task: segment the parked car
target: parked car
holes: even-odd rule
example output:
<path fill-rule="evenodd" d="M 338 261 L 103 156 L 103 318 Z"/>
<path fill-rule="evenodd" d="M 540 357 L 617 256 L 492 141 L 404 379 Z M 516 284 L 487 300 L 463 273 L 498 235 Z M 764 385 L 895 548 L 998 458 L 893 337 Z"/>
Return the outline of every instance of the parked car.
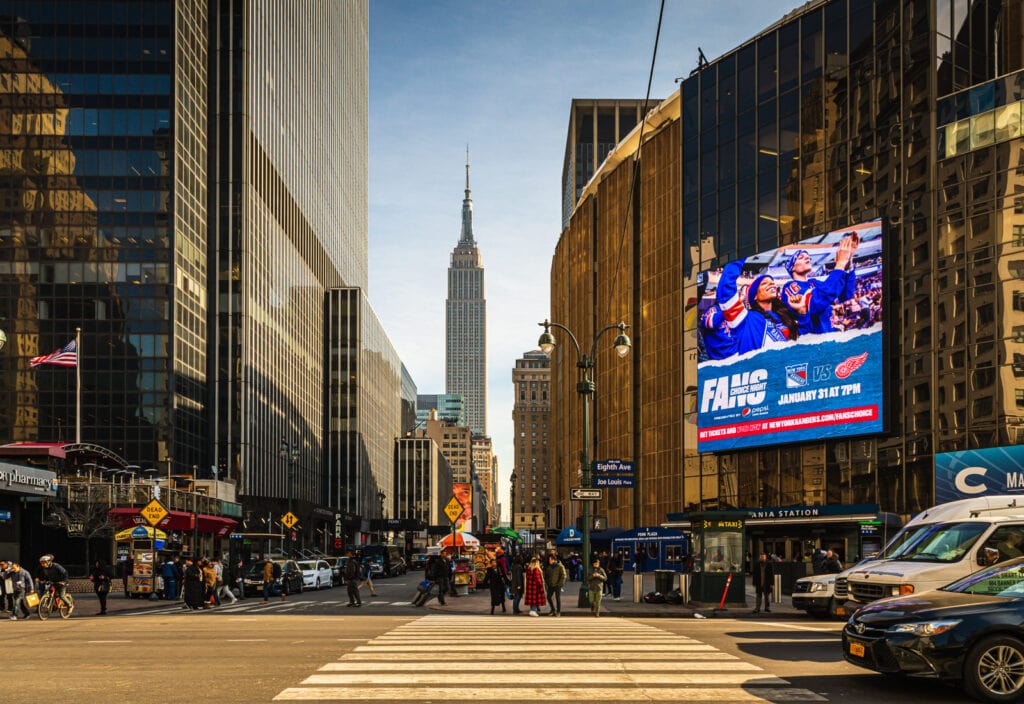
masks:
<path fill-rule="evenodd" d="M 988 567 L 939 589 L 876 601 L 858 610 L 848 621 L 842 636 L 844 658 L 852 664 L 879 672 L 935 678 L 960 685 L 973 697 L 988 702 L 1019 701 L 1024 692 L 1024 556 Z"/>
<path fill-rule="evenodd" d="M 333 575 L 330 567 L 324 559 L 317 560 L 303 560 L 296 562 L 302 573 L 304 588 L 314 589 L 329 588 L 333 585 Z"/>
<path fill-rule="evenodd" d="M 300 594 L 303 590 L 303 577 L 300 569 L 294 560 L 272 560 L 281 567 L 281 576 L 277 581 L 277 589 L 284 594 Z M 243 586 L 246 597 L 262 595 L 264 562 L 258 561 L 251 566 L 243 578 Z"/>
<path fill-rule="evenodd" d="M 379 575 L 384 576 L 395 576 L 405 574 L 408 568 L 401 549 L 394 545 L 370 545 L 362 547 L 363 561 L 371 561 L 371 575 L 375 577 Z"/>
<path fill-rule="evenodd" d="M 345 584 L 344 575 L 344 565 L 348 558 L 344 556 L 340 557 L 325 557 L 323 559 L 331 569 L 332 573 L 332 586 L 338 586 Z"/>
<path fill-rule="evenodd" d="M 411 557 L 410 569 L 417 570 L 421 570 L 425 568 L 426 563 L 428 556 L 426 553 L 414 553 Z"/>

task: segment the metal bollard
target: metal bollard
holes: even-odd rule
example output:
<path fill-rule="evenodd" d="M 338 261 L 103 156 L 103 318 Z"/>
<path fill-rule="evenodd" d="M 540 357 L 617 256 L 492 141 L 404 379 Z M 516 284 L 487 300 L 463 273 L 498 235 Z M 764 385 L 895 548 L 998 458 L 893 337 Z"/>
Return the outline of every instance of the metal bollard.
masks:
<path fill-rule="evenodd" d="M 690 599 L 690 590 L 692 579 L 692 574 L 687 572 L 679 574 L 679 590 L 683 600 L 683 604 L 689 603 Z"/>
<path fill-rule="evenodd" d="M 633 599 L 634 603 L 641 603 L 643 596 L 643 577 L 642 573 L 634 573 L 633 578 Z"/>
<path fill-rule="evenodd" d="M 778 604 L 782 604 L 782 575 L 776 574 L 774 577 L 773 593 L 774 599 L 774 603 Z"/>

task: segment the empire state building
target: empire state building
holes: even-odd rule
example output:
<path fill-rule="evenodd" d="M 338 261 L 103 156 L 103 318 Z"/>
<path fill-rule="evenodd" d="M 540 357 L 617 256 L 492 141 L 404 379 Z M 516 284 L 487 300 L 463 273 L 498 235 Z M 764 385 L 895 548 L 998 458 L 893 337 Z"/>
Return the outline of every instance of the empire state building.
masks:
<path fill-rule="evenodd" d="M 470 194 L 468 149 L 467 150 L 465 197 L 463 201 L 461 236 L 451 255 L 448 273 L 448 297 L 446 303 L 446 394 L 460 394 L 464 400 L 467 422 L 473 433 L 487 435 L 487 384 L 486 307 L 482 259 L 473 234 L 472 205 Z"/>

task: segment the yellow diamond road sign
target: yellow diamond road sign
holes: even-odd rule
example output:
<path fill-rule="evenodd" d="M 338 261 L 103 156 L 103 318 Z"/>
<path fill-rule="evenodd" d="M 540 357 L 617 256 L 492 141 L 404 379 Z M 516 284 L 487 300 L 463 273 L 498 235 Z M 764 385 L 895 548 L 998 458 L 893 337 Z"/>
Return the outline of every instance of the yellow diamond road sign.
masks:
<path fill-rule="evenodd" d="M 464 508 L 457 498 L 453 496 L 445 507 L 444 512 L 451 522 L 455 523 L 458 518 L 463 514 Z"/>
<path fill-rule="evenodd" d="M 298 522 L 298 518 L 291 512 L 287 512 L 281 519 L 281 523 L 287 528 L 290 529 Z"/>
<path fill-rule="evenodd" d="M 162 521 L 169 513 L 159 500 L 153 498 L 140 512 L 141 516 L 146 520 L 149 525 L 154 527 Z"/>

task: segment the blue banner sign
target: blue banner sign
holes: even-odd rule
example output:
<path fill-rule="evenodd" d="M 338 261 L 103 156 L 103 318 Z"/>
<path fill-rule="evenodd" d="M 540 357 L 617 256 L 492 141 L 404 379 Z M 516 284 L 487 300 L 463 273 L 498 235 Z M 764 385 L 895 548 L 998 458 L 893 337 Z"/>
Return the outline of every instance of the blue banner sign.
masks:
<path fill-rule="evenodd" d="M 624 487 L 629 488 L 635 486 L 634 481 L 634 476 L 630 474 L 621 476 L 606 476 L 598 475 L 593 478 L 593 483 L 595 487 Z"/>
<path fill-rule="evenodd" d="M 883 432 L 883 260 L 881 220 L 875 220 L 827 233 L 735 261 L 700 274 L 697 308 L 698 348 L 698 392 L 695 412 L 700 453 Z"/>
<path fill-rule="evenodd" d="M 10 522 L 12 519 L 12 513 L 9 511 L 0 511 L 0 522 Z"/>
<path fill-rule="evenodd" d="M 1006 446 L 935 454 L 935 502 L 939 504 L 955 500 L 994 494 L 1024 494 L 1024 446 Z"/>
<path fill-rule="evenodd" d="M 634 472 L 634 463 L 630 461 L 626 461 L 615 459 L 601 461 L 595 461 L 593 464 L 593 471 L 596 473 L 608 473 L 631 474 Z"/>

